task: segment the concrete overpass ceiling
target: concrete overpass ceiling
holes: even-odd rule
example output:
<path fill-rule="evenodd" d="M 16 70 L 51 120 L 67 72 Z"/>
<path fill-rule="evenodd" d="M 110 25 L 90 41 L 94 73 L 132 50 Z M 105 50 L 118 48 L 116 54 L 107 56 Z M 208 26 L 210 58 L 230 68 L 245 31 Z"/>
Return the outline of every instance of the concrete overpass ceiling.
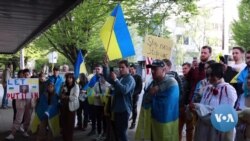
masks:
<path fill-rule="evenodd" d="M 15 53 L 40 34 L 47 29 L 53 24 L 71 10 L 83 0 L 0 0 L 0 53 L 5 54 L 11 54 Z"/>

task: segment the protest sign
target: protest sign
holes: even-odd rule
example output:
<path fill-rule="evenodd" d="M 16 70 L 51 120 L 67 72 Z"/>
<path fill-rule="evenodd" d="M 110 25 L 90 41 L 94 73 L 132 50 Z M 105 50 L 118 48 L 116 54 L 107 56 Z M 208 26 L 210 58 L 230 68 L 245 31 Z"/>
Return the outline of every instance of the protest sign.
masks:
<path fill-rule="evenodd" d="M 38 78 L 17 78 L 13 79 L 8 79 L 7 84 L 7 98 L 10 99 L 27 99 L 38 98 L 39 96 L 39 85 Z"/>
<path fill-rule="evenodd" d="M 148 35 L 145 37 L 145 41 L 143 47 L 143 51 L 142 51 L 144 56 L 153 58 L 154 59 L 169 59 L 171 56 L 171 51 L 173 46 L 173 42 L 169 39 L 164 38 L 150 35 Z"/>

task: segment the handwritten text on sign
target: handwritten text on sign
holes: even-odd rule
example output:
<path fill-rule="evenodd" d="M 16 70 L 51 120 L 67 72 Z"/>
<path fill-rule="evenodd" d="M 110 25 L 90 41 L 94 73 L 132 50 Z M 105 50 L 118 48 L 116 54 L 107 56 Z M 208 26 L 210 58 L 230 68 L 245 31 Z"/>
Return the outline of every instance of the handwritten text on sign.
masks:
<path fill-rule="evenodd" d="M 145 37 L 145 41 L 143 47 L 143 55 L 149 57 L 153 58 L 154 59 L 169 59 L 171 54 L 171 50 L 173 46 L 173 42 L 171 40 L 163 38 L 150 35 L 148 35 Z"/>
<path fill-rule="evenodd" d="M 10 99 L 27 99 L 38 98 L 39 96 L 39 83 L 37 78 L 18 78 L 14 79 L 9 79 L 7 82 L 7 98 Z"/>

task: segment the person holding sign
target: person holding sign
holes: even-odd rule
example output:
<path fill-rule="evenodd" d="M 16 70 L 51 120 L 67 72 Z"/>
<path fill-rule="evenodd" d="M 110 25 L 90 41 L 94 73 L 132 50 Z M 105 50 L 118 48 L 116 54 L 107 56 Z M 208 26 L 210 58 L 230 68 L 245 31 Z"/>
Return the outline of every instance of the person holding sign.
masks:
<path fill-rule="evenodd" d="M 11 140 L 13 140 L 16 133 L 20 128 L 22 121 L 23 120 L 24 120 L 23 124 L 24 128 L 23 136 L 27 137 L 30 135 L 27 132 L 30 124 L 31 116 L 33 111 L 31 99 L 16 99 L 16 107 L 17 111 L 15 120 L 14 120 L 11 131 L 11 134 L 4 139 Z M 29 69 L 25 69 L 23 70 L 24 78 L 30 78 L 30 73 Z"/>
<path fill-rule="evenodd" d="M 17 111 L 16 106 L 16 99 L 13 99 L 12 101 L 13 113 L 14 111 L 13 118 L 13 123 L 14 121 L 15 120 Z M 24 77 L 23 74 L 23 70 L 19 70 L 17 76 L 19 78 L 23 78 Z M 21 128 L 21 130 L 22 130 L 22 129 Z"/>

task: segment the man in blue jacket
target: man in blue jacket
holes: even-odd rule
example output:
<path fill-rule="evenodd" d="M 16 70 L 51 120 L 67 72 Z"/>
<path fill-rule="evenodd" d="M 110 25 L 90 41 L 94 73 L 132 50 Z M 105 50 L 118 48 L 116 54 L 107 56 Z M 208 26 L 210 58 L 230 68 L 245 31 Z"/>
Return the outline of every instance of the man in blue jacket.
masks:
<path fill-rule="evenodd" d="M 127 60 L 123 60 L 119 62 L 119 71 L 120 75 L 119 80 L 114 72 L 111 72 L 110 77 L 111 75 L 112 82 L 114 89 L 114 97 L 112 105 L 112 112 L 114 112 L 114 120 L 116 135 L 119 141 L 128 141 L 127 136 L 128 122 L 130 114 L 132 110 L 132 95 L 134 91 L 135 85 L 135 81 L 134 79 L 129 72 L 129 65 Z"/>
<path fill-rule="evenodd" d="M 64 80 L 59 74 L 59 67 L 54 67 L 53 70 L 53 75 L 49 76 L 48 81 L 47 79 L 47 84 L 49 82 L 54 83 L 55 89 L 55 93 L 59 96 L 60 95 L 60 91 L 62 86 L 64 82 Z"/>

